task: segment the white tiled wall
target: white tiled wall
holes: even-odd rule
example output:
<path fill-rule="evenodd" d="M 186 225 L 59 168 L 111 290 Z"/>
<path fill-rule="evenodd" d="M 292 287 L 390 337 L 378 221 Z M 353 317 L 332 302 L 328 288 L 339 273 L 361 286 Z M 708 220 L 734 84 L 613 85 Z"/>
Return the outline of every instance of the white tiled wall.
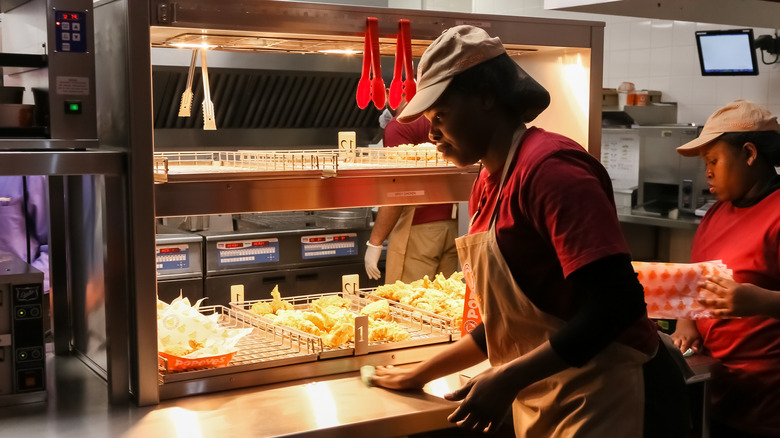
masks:
<path fill-rule="evenodd" d="M 473 13 L 532 16 L 601 21 L 605 22 L 604 88 L 614 88 L 624 81 L 633 82 L 637 88 L 662 91 L 664 101 L 678 102 L 678 122 L 683 123 L 703 123 L 710 114 L 731 99 L 744 98 L 766 105 L 774 114 L 780 114 L 780 63 L 766 66 L 759 60 L 759 75 L 746 77 L 701 77 L 694 36 L 694 30 L 724 29 L 728 26 L 688 22 L 565 12 L 543 10 L 543 0 L 473 0 Z M 754 28 L 754 35 L 772 34 L 775 30 Z"/>

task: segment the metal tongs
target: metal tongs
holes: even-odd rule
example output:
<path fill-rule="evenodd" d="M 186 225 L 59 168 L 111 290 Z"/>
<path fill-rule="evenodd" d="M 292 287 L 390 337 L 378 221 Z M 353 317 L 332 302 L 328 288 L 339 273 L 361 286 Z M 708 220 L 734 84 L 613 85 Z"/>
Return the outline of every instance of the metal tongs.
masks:
<path fill-rule="evenodd" d="M 206 49 L 200 49 L 201 55 L 201 66 L 203 82 L 204 92 L 203 108 L 204 130 L 216 130 L 214 106 L 211 100 L 206 57 Z"/>
<path fill-rule="evenodd" d="M 193 97 L 192 86 L 198 51 L 200 51 L 201 57 L 201 65 L 204 93 L 204 100 L 202 106 L 203 110 L 204 130 L 216 130 L 214 106 L 211 100 L 206 57 L 206 49 L 194 49 L 192 55 L 186 87 L 182 95 L 178 117 L 191 117 L 191 108 Z"/>
<path fill-rule="evenodd" d="M 182 95 L 178 117 L 190 117 L 191 113 L 191 107 L 193 96 L 192 89 L 192 85 L 197 56 L 197 50 L 193 50 L 187 80 L 186 87 Z"/>

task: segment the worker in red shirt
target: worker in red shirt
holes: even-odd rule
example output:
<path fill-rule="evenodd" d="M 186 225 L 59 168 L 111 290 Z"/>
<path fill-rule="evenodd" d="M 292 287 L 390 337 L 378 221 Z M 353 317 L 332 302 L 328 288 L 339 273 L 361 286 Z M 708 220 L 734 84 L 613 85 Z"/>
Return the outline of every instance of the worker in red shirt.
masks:
<path fill-rule="evenodd" d="M 459 235 L 456 216 L 456 204 L 442 204 L 407 206 L 383 206 L 378 209 L 376 220 L 367 244 L 365 259 L 366 270 L 369 277 L 376 280 L 382 276 L 378 266 L 383 242 L 389 238 L 385 270 L 385 284 L 392 284 L 399 280 L 408 284 L 427 275 L 431 280 L 438 272 L 448 277 L 457 270 L 458 262 L 455 238 Z M 399 123 L 394 116 L 385 127 L 383 138 L 383 146 L 388 147 L 411 144 L 415 145 L 429 142 L 428 134 L 430 123 L 427 119 L 421 118 L 412 123 L 406 124 Z"/>
<path fill-rule="evenodd" d="M 775 168 L 780 165 L 780 123 L 766 108 L 744 100 L 735 100 L 711 115 L 698 138 L 676 149 L 681 155 L 702 158 L 706 164 L 706 174 L 711 193 L 716 195 L 717 201 L 707 212 L 697 229 L 693 242 L 691 258 L 693 262 L 720 260 L 733 272 L 733 279 L 710 277 L 703 282 L 699 302 L 710 309 L 715 318 L 678 321 L 672 337 L 682 352 L 691 349 L 718 359 L 722 366 L 714 375 L 710 385 L 711 421 L 711 436 L 716 438 L 731 437 L 780 437 L 780 179 Z"/>
<path fill-rule="evenodd" d="M 460 402 L 448 419 L 462 428 L 477 432 L 497 432 L 511 410 L 517 438 L 685 437 L 688 431 L 684 376 L 672 357 L 681 353 L 663 348 L 655 325 L 647 316 L 643 290 L 632 267 L 630 253 L 619 226 L 609 173 L 583 147 L 567 137 L 528 124 L 550 105 L 550 94 L 509 56 L 500 40 L 475 26 L 463 25 L 448 29 L 427 48 L 418 65 L 418 91 L 398 117 L 403 124 L 423 116 L 431 122 L 430 137 L 445 157 L 462 168 L 480 162 L 483 168 L 472 190 L 469 206 L 471 221 L 468 235 L 455 240 L 467 287 L 476 296 L 483 323 L 434 356 L 411 367 L 377 368 L 373 383 L 393 389 L 419 389 L 427 382 L 489 359 L 490 367 L 444 398 Z"/>

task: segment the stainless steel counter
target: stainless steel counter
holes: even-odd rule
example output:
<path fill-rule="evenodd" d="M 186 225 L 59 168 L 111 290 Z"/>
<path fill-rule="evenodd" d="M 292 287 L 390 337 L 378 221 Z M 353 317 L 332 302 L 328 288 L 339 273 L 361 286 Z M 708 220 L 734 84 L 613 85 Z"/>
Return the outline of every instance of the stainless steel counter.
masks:
<path fill-rule="evenodd" d="M 319 437 L 396 437 L 452 427 L 445 418 L 454 410 L 455 404 L 440 397 L 459 386 L 459 376 L 453 375 L 429 383 L 424 390 L 416 393 L 391 391 L 375 387 L 366 387 L 356 372 L 211 394 L 174 399 L 149 407 L 137 407 L 133 405 L 109 406 L 105 381 L 94 374 L 75 357 L 55 357 L 50 355 L 47 362 L 48 402 L 22 405 L 0 409 L 0 429 L 4 438 L 21 437 L 127 438 L 167 437 L 270 437 L 274 436 Z"/>
<path fill-rule="evenodd" d="M 54 437 L 95 438 L 115 437 L 130 438 L 155 437 L 174 438 L 295 436 L 300 437 L 399 437 L 452 427 L 445 418 L 454 410 L 456 404 L 440 397 L 461 385 L 457 374 L 431 382 L 420 393 L 397 392 L 375 387 L 366 387 L 355 372 L 313 379 L 303 379 L 282 384 L 267 385 L 206 395 L 186 397 L 165 401 L 156 406 L 140 407 L 133 405 L 113 406 L 109 404 L 105 381 L 94 374 L 75 357 L 56 357 L 49 355 L 47 364 L 48 402 L 15 406 L 0 409 L 0 429 L 4 438 Z M 712 359 L 701 356 L 694 356 L 688 360 L 696 374 L 688 383 L 703 382 L 709 379 Z"/>
<path fill-rule="evenodd" d="M 626 214 L 624 213 L 619 213 L 618 216 L 620 222 L 654 226 L 666 228 L 674 228 L 679 229 L 694 230 L 697 228 L 701 218 L 690 214 L 679 214 L 677 218 L 673 218 L 658 216 L 645 215 L 633 213 Z"/>

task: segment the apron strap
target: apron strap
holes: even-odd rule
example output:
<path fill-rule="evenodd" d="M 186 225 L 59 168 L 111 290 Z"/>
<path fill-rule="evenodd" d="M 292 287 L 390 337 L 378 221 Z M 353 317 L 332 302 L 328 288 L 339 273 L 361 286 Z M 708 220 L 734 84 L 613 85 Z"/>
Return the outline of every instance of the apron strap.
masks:
<path fill-rule="evenodd" d="M 521 137 L 526 131 L 526 127 L 523 125 L 514 132 L 512 139 L 512 144 L 509 151 L 502 171 L 502 175 L 500 180 L 496 202 L 489 225 L 489 229 L 493 229 L 497 220 L 498 215 L 500 208 L 500 202 L 502 198 L 502 190 L 512 161 L 516 152 L 519 147 Z"/>

